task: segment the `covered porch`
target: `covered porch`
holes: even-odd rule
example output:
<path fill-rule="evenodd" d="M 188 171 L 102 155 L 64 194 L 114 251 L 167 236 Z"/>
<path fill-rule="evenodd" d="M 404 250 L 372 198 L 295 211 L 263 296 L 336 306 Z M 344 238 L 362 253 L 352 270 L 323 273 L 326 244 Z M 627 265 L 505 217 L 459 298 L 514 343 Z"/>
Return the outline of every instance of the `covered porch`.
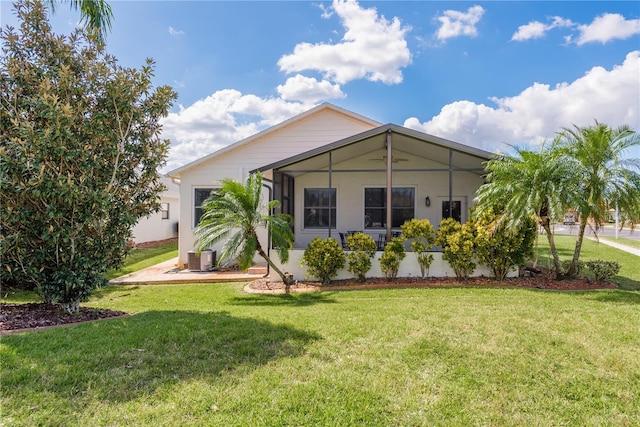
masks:
<path fill-rule="evenodd" d="M 428 218 L 436 228 L 443 218 L 452 217 L 464 223 L 467 219 L 476 190 L 483 183 L 484 163 L 492 157 L 491 153 L 392 124 L 388 124 L 257 169 L 272 181 L 271 197 L 280 201 L 280 207 L 276 213 L 286 213 L 294 217 L 295 249 L 303 249 L 316 237 L 332 237 L 341 242 L 340 233 L 361 231 L 380 241 L 383 236 L 388 241 L 405 221 L 414 218 Z"/>

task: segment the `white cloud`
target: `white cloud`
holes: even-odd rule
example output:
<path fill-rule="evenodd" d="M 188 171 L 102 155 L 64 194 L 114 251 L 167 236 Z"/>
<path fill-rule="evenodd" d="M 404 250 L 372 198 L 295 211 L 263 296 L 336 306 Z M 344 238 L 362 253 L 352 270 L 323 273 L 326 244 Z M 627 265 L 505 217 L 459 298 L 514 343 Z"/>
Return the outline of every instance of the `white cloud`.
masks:
<path fill-rule="evenodd" d="M 441 26 L 438 30 L 436 34 L 437 39 L 442 40 L 460 36 L 469 36 L 474 37 L 478 35 L 476 25 L 480 20 L 485 10 L 480 6 L 476 5 L 469 8 L 466 13 L 453 10 L 447 10 L 443 12 L 442 16 L 437 17 L 437 20 L 441 22 Z"/>
<path fill-rule="evenodd" d="M 219 91 L 185 108 L 181 106 L 179 112 L 169 114 L 163 121 L 163 131 L 162 138 L 171 139 L 171 145 L 167 165 L 163 168 L 163 172 L 170 171 L 249 136 L 309 109 L 311 105 L 274 98 L 263 99 L 254 95 L 245 95 L 235 90 L 228 89 Z"/>
<path fill-rule="evenodd" d="M 523 41 L 531 39 L 543 38 L 549 30 L 560 27 L 569 27 L 574 25 L 570 20 L 555 16 L 551 18 L 552 22 L 549 24 L 545 24 L 538 21 L 533 21 L 525 25 L 519 27 L 512 37 L 511 41 Z"/>
<path fill-rule="evenodd" d="M 185 32 L 181 30 L 177 30 L 170 26 L 168 30 L 169 34 L 173 36 L 177 36 L 184 35 L 185 33 Z"/>
<path fill-rule="evenodd" d="M 495 103 L 493 107 L 468 101 L 458 101 L 443 107 L 438 115 L 425 122 L 421 122 L 415 117 L 407 119 L 404 126 L 494 152 L 505 148 L 504 144 L 519 145 L 534 145 L 551 138 L 564 127 L 591 125 L 596 120 L 614 127 L 626 124 L 636 130 L 640 129 L 640 83 L 638 79 L 640 72 L 640 51 L 633 51 L 627 55 L 622 65 L 615 66 L 610 70 L 600 67 L 595 67 L 573 82 L 557 84 L 554 88 L 547 84 L 535 83 L 516 96 L 490 99 Z"/>
<path fill-rule="evenodd" d="M 347 96 L 341 91 L 340 85 L 332 83 L 326 80 L 320 81 L 314 78 L 306 77 L 299 74 L 288 79 L 285 84 L 277 86 L 277 90 L 282 99 L 290 101 L 300 101 L 309 104 L 331 99 L 344 98 Z"/>
<path fill-rule="evenodd" d="M 621 14 L 613 14 L 607 13 L 595 18 L 591 24 L 579 26 L 580 35 L 575 42 L 577 45 L 581 45 L 592 42 L 599 42 L 604 44 L 615 39 L 627 39 L 637 34 L 640 34 L 640 19 L 626 20 Z"/>
<path fill-rule="evenodd" d="M 280 69 L 288 74 L 305 70 L 316 70 L 323 74 L 324 78 L 342 85 L 352 80 L 364 78 L 371 81 L 380 81 L 387 84 L 401 83 L 403 78 L 401 68 L 411 64 L 411 55 L 404 37 L 409 28 L 402 26 L 399 19 L 395 18 L 390 22 L 383 16 L 379 16 L 375 8 L 364 9 L 354 0 L 334 0 L 331 7 L 334 13 L 339 16 L 346 31 L 340 42 L 333 44 L 321 44 L 301 43 L 294 47 L 294 53 L 282 56 L 278 62 Z M 322 17 L 332 16 L 324 8 Z"/>

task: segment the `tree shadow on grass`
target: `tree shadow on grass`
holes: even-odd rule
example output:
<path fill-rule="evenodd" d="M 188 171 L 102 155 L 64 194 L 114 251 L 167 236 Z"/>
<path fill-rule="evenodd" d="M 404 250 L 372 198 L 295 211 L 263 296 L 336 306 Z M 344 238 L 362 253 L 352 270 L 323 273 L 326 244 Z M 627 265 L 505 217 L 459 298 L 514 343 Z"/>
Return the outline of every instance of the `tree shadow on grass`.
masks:
<path fill-rule="evenodd" d="M 640 304 L 640 292 L 623 291 L 619 290 L 617 291 L 606 291 L 589 294 L 589 299 L 602 302 L 613 303 L 624 305 L 635 304 Z"/>
<path fill-rule="evenodd" d="M 192 379 L 215 383 L 222 375 L 254 369 L 279 358 L 291 358 L 303 354 L 308 344 L 322 338 L 317 334 L 260 320 L 235 317 L 223 312 L 206 313 L 178 311 L 153 311 L 111 321 L 90 323 L 73 327 L 5 337 L 2 342 L 3 373 L 0 384 L 8 397 L 15 392 L 21 394 L 13 397 L 14 401 L 54 395 L 65 403 L 63 407 L 83 405 L 91 401 L 123 402 L 154 393 L 158 389 Z M 39 402 L 22 402 L 28 406 L 38 406 Z M 84 399 L 77 400 L 79 393 Z"/>
<path fill-rule="evenodd" d="M 276 294 L 252 294 L 247 296 L 237 297 L 230 300 L 229 304 L 241 306 L 285 306 L 300 307 L 318 304 L 333 304 L 337 302 L 333 299 L 330 294 L 323 292 L 300 292 L 302 293 Z"/>

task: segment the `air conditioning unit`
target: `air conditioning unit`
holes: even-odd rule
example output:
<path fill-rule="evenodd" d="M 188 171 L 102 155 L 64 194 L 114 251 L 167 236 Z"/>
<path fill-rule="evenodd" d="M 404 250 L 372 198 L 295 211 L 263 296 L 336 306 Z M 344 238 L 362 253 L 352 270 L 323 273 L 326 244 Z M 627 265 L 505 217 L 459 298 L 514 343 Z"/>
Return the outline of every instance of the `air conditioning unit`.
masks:
<path fill-rule="evenodd" d="M 214 265 L 216 261 L 216 252 L 210 249 L 203 250 L 198 256 L 197 251 L 188 251 L 188 269 L 192 271 L 207 271 L 211 270 Z"/>

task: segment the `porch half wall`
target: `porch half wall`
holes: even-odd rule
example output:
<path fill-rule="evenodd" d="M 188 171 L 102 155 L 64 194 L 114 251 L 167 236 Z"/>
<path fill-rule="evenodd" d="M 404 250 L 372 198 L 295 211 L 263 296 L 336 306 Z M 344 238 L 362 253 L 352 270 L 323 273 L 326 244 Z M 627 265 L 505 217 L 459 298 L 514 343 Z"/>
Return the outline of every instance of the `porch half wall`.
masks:
<path fill-rule="evenodd" d="M 276 254 L 272 252 L 272 259 L 281 271 L 292 274 L 294 279 L 299 281 L 308 280 L 318 281 L 316 277 L 305 277 L 307 271 L 306 267 L 301 265 L 300 261 L 304 253 L 304 250 L 294 250 L 289 251 L 289 259 L 287 263 L 281 263 Z M 442 252 L 432 252 L 434 259 L 429 270 L 428 276 L 433 277 L 455 277 L 455 273 L 446 260 L 442 259 Z M 407 252 L 406 257 L 402 260 L 397 277 L 421 277 L 419 265 L 413 252 Z M 377 252 L 372 260 L 372 267 L 365 277 L 371 278 L 378 277 L 385 277 L 384 273 L 380 270 L 379 259 L 383 252 Z M 492 277 L 493 275 L 489 269 L 483 266 L 477 266 L 471 277 Z M 333 280 L 350 279 L 354 277 L 353 273 L 348 272 L 346 262 L 344 267 Z M 269 280 L 274 282 L 281 281 L 280 277 L 272 268 L 269 273 Z M 514 267 L 507 277 L 516 277 L 518 274 L 518 269 Z"/>

